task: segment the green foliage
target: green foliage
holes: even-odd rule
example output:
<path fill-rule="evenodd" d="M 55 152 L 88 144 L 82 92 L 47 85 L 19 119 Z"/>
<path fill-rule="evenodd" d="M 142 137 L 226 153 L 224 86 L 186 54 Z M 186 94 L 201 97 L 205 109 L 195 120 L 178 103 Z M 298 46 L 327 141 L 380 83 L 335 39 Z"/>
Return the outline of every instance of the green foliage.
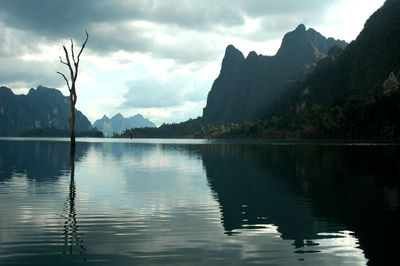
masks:
<path fill-rule="evenodd" d="M 85 131 L 77 133 L 77 137 L 87 137 L 100 138 L 104 138 L 104 136 L 103 132 L 99 131 L 96 127 L 88 131 Z"/>
<path fill-rule="evenodd" d="M 185 122 L 179 123 L 167 124 L 163 124 L 157 128 L 153 127 L 149 127 L 129 129 L 124 130 L 121 134 L 114 133 L 112 137 L 120 138 L 118 137 L 127 138 L 132 138 L 130 137 L 139 138 L 204 138 L 206 129 L 202 128 L 201 117 L 196 119 L 191 119 Z"/>
<path fill-rule="evenodd" d="M 358 98 L 350 98 L 343 106 L 335 105 L 329 107 L 325 107 L 319 104 L 315 104 L 308 110 L 295 116 L 274 116 L 270 119 L 251 122 L 247 122 L 239 126 L 224 127 L 224 132 L 219 131 L 214 137 L 217 138 L 237 138 L 290 139 L 329 139 L 344 140 L 348 139 L 357 140 L 385 140 L 400 141 L 400 92 L 398 91 L 391 95 L 378 95 L 369 101 L 363 101 Z"/>

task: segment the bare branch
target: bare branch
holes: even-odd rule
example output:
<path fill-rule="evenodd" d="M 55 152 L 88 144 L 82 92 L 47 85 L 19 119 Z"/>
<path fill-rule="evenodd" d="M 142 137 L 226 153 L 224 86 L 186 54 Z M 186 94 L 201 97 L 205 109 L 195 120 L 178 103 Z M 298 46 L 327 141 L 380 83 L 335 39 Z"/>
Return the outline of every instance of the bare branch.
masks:
<path fill-rule="evenodd" d="M 67 65 L 70 71 L 71 80 L 73 81 L 75 76 L 74 72 L 72 68 L 68 52 L 65 46 L 63 46 L 64 51 L 66 56 L 67 61 Z"/>
<path fill-rule="evenodd" d="M 74 83 L 76 80 L 78 75 L 78 71 L 79 65 L 80 57 L 85 47 L 88 40 L 89 36 L 88 32 L 85 30 L 86 35 L 86 39 L 85 40 L 77 57 L 77 61 L 75 62 L 74 60 L 75 72 Z"/>
<path fill-rule="evenodd" d="M 86 35 L 86 38 L 82 46 L 77 58 L 77 64 L 79 64 L 79 62 L 80 56 L 84 49 L 89 37 L 89 35 L 87 31 L 85 31 Z"/>
<path fill-rule="evenodd" d="M 61 55 L 59 58 L 61 63 L 68 66 L 68 64 L 66 62 L 62 61 Z"/>
<path fill-rule="evenodd" d="M 67 84 L 69 91 L 71 91 L 71 90 L 68 79 L 66 77 L 63 73 L 59 72 L 56 72 L 59 74 L 63 77 Z"/>
<path fill-rule="evenodd" d="M 76 62 L 74 52 L 74 46 L 72 38 L 71 40 L 71 49 L 72 57 L 74 64 L 75 66 L 76 64 Z"/>

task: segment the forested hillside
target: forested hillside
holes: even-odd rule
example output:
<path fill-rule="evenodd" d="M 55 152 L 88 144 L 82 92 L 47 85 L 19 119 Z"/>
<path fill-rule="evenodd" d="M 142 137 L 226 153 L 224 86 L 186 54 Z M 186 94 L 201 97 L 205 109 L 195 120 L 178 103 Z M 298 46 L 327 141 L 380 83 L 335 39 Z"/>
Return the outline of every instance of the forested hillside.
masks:
<path fill-rule="evenodd" d="M 400 1 L 388 0 L 385 5 L 371 16 L 359 36 L 343 50 L 337 47 L 331 49 L 329 56 L 318 62 L 316 69 L 302 82 L 295 86 L 270 109 L 266 113 L 265 119 L 274 119 L 281 129 L 287 127 L 292 130 L 301 131 L 304 136 L 312 137 L 393 139 L 400 137 L 400 100 L 399 96 L 400 78 L 400 15 Z"/>

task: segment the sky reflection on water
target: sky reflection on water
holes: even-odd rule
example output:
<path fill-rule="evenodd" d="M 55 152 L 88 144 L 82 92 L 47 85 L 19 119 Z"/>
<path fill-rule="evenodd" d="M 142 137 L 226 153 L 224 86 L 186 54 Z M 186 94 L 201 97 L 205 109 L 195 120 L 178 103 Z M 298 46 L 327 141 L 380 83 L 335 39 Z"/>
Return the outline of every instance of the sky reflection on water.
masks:
<path fill-rule="evenodd" d="M 104 141 L 77 142 L 73 188 L 68 164 L 69 143 L 64 141 L 0 140 L 0 225 L 1 261 L 7 264 L 26 262 L 38 263 L 84 263 L 103 264 L 152 263 L 239 264 L 266 263 L 291 265 L 303 261 L 313 265 L 335 265 L 345 263 L 364 265 L 367 261 L 381 262 L 385 261 L 372 237 L 390 243 L 398 236 L 398 230 L 394 225 L 398 220 L 398 146 L 384 148 L 307 145 L 270 145 L 213 143 L 182 141 L 157 141 L 125 142 Z M 387 225 L 393 236 L 387 238 L 372 230 L 381 223 Z M 361 167 L 366 158 L 380 161 Z M 390 260 L 391 250 L 384 255 Z M 71 214 L 71 198 L 75 209 Z M 386 169 L 378 170 L 379 164 Z M 61 254 L 71 254 L 68 258 Z"/>

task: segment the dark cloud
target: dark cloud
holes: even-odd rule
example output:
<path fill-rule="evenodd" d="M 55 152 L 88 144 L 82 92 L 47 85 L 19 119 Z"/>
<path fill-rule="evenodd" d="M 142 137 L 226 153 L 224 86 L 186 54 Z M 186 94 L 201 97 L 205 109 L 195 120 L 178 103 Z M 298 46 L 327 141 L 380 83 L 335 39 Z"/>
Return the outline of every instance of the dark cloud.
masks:
<path fill-rule="evenodd" d="M 39 51 L 38 46 L 38 40 L 43 43 L 43 39 L 35 37 L 20 30 L 16 30 L 11 28 L 6 27 L 6 25 L 0 22 L 0 58 L 12 58 L 23 55 L 29 53 L 34 53 Z"/>
<path fill-rule="evenodd" d="M 4 24 L 0 23 L 0 82 L 2 85 L 17 84 L 16 86 L 28 88 L 42 84 L 43 85 L 54 87 L 60 87 L 64 85 L 62 79 L 56 75 L 58 65 L 57 61 L 51 62 L 38 58 L 29 56 L 33 54 L 43 54 L 43 51 L 40 46 L 42 43 L 46 43 L 45 38 L 36 36 L 13 28 L 7 28 Z"/>
<path fill-rule="evenodd" d="M 225 1 L 215 3 L 210 1 L 182 1 L 168 0 L 158 1 L 154 0 L 130 1 L 101 0 L 91 1 L 71 0 L 67 1 L 61 0 L 37 0 L 33 1 L 17 0 L 2 0 L 0 3 L 0 16 L 9 26 L 35 32 L 49 36 L 63 38 L 67 36 L 74 36 L 85 28 L 90 27 L 94 27 L 98 23 L 118 23 L 124 21 L 134 20 L 139 21 L 150 21 L 162 24 L 174 24 L 184 28 L 197 29 L 195 28 L 204 29 L 217 25 L 231 26 L 241 24 L 244 22 L 239 10 L 230 7 L 231 5 L 222 6 Z"/>
<path fill-rule="evenodd" d="M 209 33 L 225 27 L 232 27 L 244 25 L 246 17 L 251 18 L 270 18 L 266 20 L 277 29 L 287 29 L 287 20 L 298 20 L 292 26 L 302 23 L 308 18 L 318 19 L 323 15 L 325 10 L 334 3 L 341 0 L 329 1 L 312 0 L 308 1 L 288 0 L 248 0 L 244 1 L 222 0 L 217 1 L 213 0 L 192 1 L 174 0 L 134 0 L 130 1 L 100 0 L 93 1 L 69 0 L 37 0 L 33 1 L 17 0 L 1 0 L 0 5 L 0 18 L 6 26 L 30 32 L 47 37 L 49 41 L 68 38 L 80 39 L 85 28 L 96 33 L 89 48 L 101 51 L 130 50 L 136 49 L 139 51 L 154 50 L 161 47 L 153 43 L 158 39 L 146 37 L 146 30 L 155 30 L 134 26 L 127 26 L 126 22 L 133 21 L 146 21 L 158 25 L 166 25 L 165 34 L 174 35 L 174 27 L 185 30 Z M 268 25 L 264 30 L 268 33 Z"/>
<path fill-rule="evenodd" d="M 50 38 L 63 38 L 74 37 L 92 24 L 105 21 L 119 22 L 135 14 L 133 12 L 128 16 L 128 10 L 121 8 L 121 5 L 112 5 L 111 1 L 89 1 L 71 0 L 67 1 L 57 0 L 37 0 L 33 1 L 17 0 L 2 0 L 0 3 L 0 18 L 11 27 L 26 30 L 47 36 Z"/>
<path fill-rule="evenodd" d="M 130 20 L 141 20 L 164 24 L 174 24 L 184 28 L 207 30 L 216 26 L 235 26 L 244 24 L 244 16 L 255 18 L 276 15 L 321 16 L 329 6 L 341 0 L 331 1 L 311 0 L 307 1 L 289 0 L 248 0 L 244 1 L 224 0 L 215 1 L 211 0 L 195 1 L 173 0 L 124 0 L 120 1 L 112 0 L 89 0 L 85 1 L 77 0 L 37 0 L 33 1 L 19 0 L 1 0 L 0 5 L 0 13 L 3 20 L 13 27 L 40 32 L 56 36 L 62 36 L 72 31 L 89 25 L 103 22 L 114 23 Z"/>
<path fill-rule="evenodd" d="M 199 44 L 199 40 L 193 40 L 192 35 L 188 38 L 181 36 L 180 40 L 173 39 L 171 43 L 165 42 L 159 38 L 160 33 L 175 39 L 177 31 L 182 36 L 184 31 L 210 32 L 211 27 L 222 26 L 242 25 L 244 21 L 239 11 L 229 6 L 223 7 L 222 2 L 210 5 L 210 1 L 201 1 L 197 3 L 189 1 L 173 1 L 169 0 L 159 1 L 120 1 L 108 0 L 86 1 L 75 0 L 69 1 L 47 0 L 28 1 L 14 0 L 0 1 L 0 19 L 6 27 L 21 31 L 25 31 L 31 35 L 44 38 L 46 43 L 53 43 L 61 39 L 73 38 L 80 41 L 83 37 L 84 28 L 90 32 L 90 44 L 87 48 L 98 54 L 103 55 L 122 50 L 130 52 L 148 53 L 155 57 L 172 58 L 182 63 L 208 60 L 215 57 L 217 50 L 213 47 Z M 134 22 L 148 22 L 147 26 L 134 24 Z M 186 47 L 192 47 L 195 49 L 189 51 Z M 20 46 L 24 43 L 21 36 Z M 201 41 L 206 42 L 207 38 Z"/>
<path fill-rule="evenodd" d="M 122 50 L 130 52 L 136 52 L 145 53 L 149 52 L 153 50 L 153 38 L 146 35 L 146 30 L 141 27 L 133 25 L 128 25 L 121 23 L 100 23 L 90 31 L 90 42 L 89 49 L 93 50 L 95 53 L 100 54 Z"/>

